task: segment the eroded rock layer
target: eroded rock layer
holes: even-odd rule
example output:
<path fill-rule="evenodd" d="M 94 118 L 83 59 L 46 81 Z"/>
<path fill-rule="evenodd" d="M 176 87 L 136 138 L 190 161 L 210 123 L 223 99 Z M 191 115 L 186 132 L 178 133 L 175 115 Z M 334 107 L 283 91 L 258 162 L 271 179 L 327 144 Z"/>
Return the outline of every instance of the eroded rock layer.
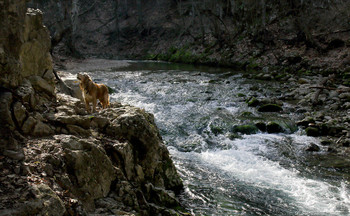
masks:
<path fill-rule="evenodd" d="M 42 14 L 39 10 L 27 9 L 24 0 L 0 1 L 2 12 L 0 16 L 2 22 L 0 52 L 0 113 L 0 215 L 85 215 L 90 214 L 113 215 L 174 215 L 179 214 L 179 203 L 176 196 L 182 189 L 182 183 L 170 158 L 169 153 L 160 136 L 152 114 L 131 106 L 112 103 L 111 107 L 94 114 L 87 115 L 84 104 L 78 99 L 57 92 L 54 79 L 50 51 L 50 37 L 47 29 L 42 25 Z"/>

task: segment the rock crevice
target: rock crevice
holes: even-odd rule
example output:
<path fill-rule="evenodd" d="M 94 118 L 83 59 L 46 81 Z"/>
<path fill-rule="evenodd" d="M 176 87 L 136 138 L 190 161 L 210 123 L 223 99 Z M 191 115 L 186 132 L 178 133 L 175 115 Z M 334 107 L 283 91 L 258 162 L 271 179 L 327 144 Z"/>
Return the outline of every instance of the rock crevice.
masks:
<path fill-rule="evenodd" d="M 181 206 L 175 194 L 179 194 L 182 189 L 182 182 L 170 158 L 169 153 L 160 136 L 152 115 L 138 108 L 113 102 L 109 108 L 87 116 L 83 105 L 80 100 L 57 92 L 52 67 L 50 51 L 50 37 L 47 29 L 42 25 L 42 13 L 38 10 L 26 9 L 24 0 L 11 0 L 7 3 L 0 2 L 4 9 L 0 17 L 5 26 L 1 30 L 0 61 L 0 113 L 0 181 L 0 215 L 86 215 L 90 214 L 107 215 L 153 215 L 157 214 L 168 215 L 178 215 L 182 212 L 173 210 Z"/>

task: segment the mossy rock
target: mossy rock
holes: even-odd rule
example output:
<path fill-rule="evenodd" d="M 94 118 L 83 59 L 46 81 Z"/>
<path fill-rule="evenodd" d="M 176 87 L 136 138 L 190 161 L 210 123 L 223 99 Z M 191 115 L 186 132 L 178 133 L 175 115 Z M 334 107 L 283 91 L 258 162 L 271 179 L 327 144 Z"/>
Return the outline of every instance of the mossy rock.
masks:
<path fill-rule="evenodd" d="M 210 124 L 210 131 L 215 135 L 223 134 L 224 132 L 224 127 L 222 125 L 214 124 Z"/>
<path fill-rule="evenodd" d="M 276 104 L 265 104 L 261 106 L 258 109 L 259 112 L 278 112 L 283 111 L 282 107 L 280 105 Z"/>
<path fill-rule="evenodd" d="M 265 132 L 266 132 L 267 128 L 267 125 L 263 122 L 257 122 L 255 125 L 260 131 Z"/>
<path fill-rule="evenodd" d="M 307 136 L 311 136 L 316 137 L 320 135 L 319 133 L 319 129 L 315 127 L 309 127 L 305 129 L 305 131 L 307 135 Z"/>
<path fill-rule="evenodd" d="M 260 103 L 260 102 L 257 98 L 253 97 L 249 99 L 245 102 L 247 103 L 249 107 L 257 107 Z"/>
<path fill-rule="evenodd" d="M 228 136 L 228 138 L 231 140 L 240 139 L 243 137 L 237 133 L 230 133 Z"/>
<path fill-rule="evenodd" d="M 284 132 L 284 131 L 283 127 L 279 124 L 275 122 L 269 122 L 266 126 L 266 131 L 269 133 L 280 133 Z"/>
<path fill-rule="evenodd" d="M 247 111 L 240 114 L 242 115 L 239 116 L 244 117 L 252 117 L 255 115 L 251 112 Z"/>
<path fill-rule="evenodd" d="M 254 125 L 250 124 L 245 124 L 247 125 L 237 125 L 232 128 L 232 132 L 235 133 L 247 134 L 247 135 L 251 134 L 255 134 L 257 133 L 259 129 Z"/>

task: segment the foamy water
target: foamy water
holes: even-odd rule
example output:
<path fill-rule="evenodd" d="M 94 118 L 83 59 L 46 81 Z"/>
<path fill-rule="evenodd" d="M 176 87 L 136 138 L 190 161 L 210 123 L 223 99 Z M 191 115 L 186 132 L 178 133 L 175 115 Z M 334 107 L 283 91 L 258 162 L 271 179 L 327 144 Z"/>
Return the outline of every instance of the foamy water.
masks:
<path fill-rule="evenodd" d="M 308 137 L 299 132 L 292 134 L 268 134 L 260 133 L 252 135 L 245 135 L 240 138 L 229 139 L 230 130 L 233 125 L 247 121 L 240 119 L 240 113 L 248 111 L 256 115 L 255 109 L 246 106 L 245 102 L 236 94 L 241 93 L 251 96 L 250 87 L 268 85 L 265 92 L 258 92 L 260 97 L 270 94 L 268 89 L 274 87 L 278 88 L 279 83 L 258 83 L 244 79 L 238 74 L 227 77 L 227 70 L 223 73 L 209 73 L 195 69 L 187 70 L 181 70 L 181 65 L 175 70 L 169 65 L 150 66 L 142 62 L 144 69 L 138 65 L 133 68 L 127 68 L 116 71 L 104 72 L 101 80 L 117 91 L 110 99 L 143 108 L 147 111 L 153 113 L 164 140 L 169 149 L 175 164 L 185 184 L 185 191 L 182 197 L 183 204 L 194 214 L 199 215 L 344 215 L 350 215 L 349 184 L 344 176 L 336 170 L 317 167 L 317 160 L 303 150 L 310 143 L 320 144 L 318 139 Z M 220 127 L 220 133 L 213 133 L 212 127 Z M 321 157 L 326 152 L 316 153 L 315 157 Z"/>

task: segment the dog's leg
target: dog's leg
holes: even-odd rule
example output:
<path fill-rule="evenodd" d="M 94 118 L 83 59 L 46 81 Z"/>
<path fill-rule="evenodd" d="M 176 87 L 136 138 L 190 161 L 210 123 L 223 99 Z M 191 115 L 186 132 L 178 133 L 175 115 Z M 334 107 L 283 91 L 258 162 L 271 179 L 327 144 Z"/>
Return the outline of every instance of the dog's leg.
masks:
<path fill-rule="evenodd" d="M 85 106 L 88 113 L 91 113 L 91 111 L 89 103 L 85 98 Z"/>
<path fill-rule="evenodd" d="M 104 109 L 108 108 L 109 102 L 109 96 L 107 91 L 103 96 L 103 98 L 101 102 L 103 106 L 103 110 Z"/>
<path fill-rule="evenodd" d="M 102 105 L 102 109 L 108 108 L 107 107 L 107 103 L 104 97 L 101 101 L 100 99 L 100 101 Z"/>
<path fill-rule="evenodd" d="M 96 111 L 97 99 L 93 99 L 93 113 L 97 112 Z"/>

